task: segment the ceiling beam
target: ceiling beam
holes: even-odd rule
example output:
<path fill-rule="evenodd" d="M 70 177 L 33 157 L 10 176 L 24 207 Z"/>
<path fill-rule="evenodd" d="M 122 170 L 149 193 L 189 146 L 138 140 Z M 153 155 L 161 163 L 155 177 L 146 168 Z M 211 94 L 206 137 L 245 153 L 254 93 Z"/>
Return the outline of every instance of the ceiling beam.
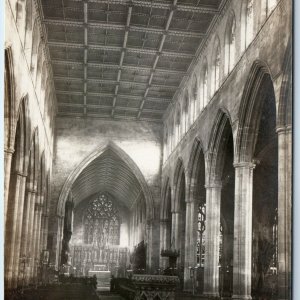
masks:
<path fill-rule="evenodd" d="M 70 112 L 58 112 L 57 115 L 59 117 L 70 117 L 75 118 L 73 117 L 81 118 L 90 117 L 99 119 L 114 120 L 119 119 L 119 120 L 138 121 L 145 121 L 159 123 L 163 123 L 163 122 L 162 118 L 152 118 L 142 117 L 139 119 L 138 119 L 134 116 L 125 116 L 115 115 L 113 119 L 109 114 L 109 116 L 97 114 L 97 113 L 91 114 L 93 113 L 87 113 L 86 116 L 82 113 Z"/>
<path fill-rule="evenodd" d="M 119 69 L 119 64 L 101 63 L 91 62 L 87 62 L 88 67 L 106 68 L 113 69 Z M 84 64 L 79 61 L 64 60 L 52 59 L 52 64 L 62 65 L 79 66 L 84 66 L 82 65 Z M 169 75 L 175 75 L 186 76 L 187 74 L 186 72 L 177 70 L 171 69 L 156 68 L 156 72 L 159 73 L 166 73 Z M 136 71 L 148 72 L 154 69 L 151 68 L 153 67 L 147 67 L 130 65 L 126 65 L 122 64 L 122 69 L 126 69 Z"/>
<path fill-rule="evenodd" d="M 84 95 L 84 113 L 86 116 L 87 111 L 86 110 L 86 105 L 87 101 L 86 97 L 87 89 L 87 70 L 88 52 L 88 29 L 85 25 L 84 30 L 84 47 L 85 45 L 84 54 L 84 87 L 83 91 Z M 84 7 L 84 23 L 87 24 L 88 22 L 88 2 L 85 2 L 83 3 Z"/>
<path fill-rule="evenodd" d="M 92 108 L 101 109 L 106 109 L 110 110 L 112 108 L 111 106 L 103 105 L 87 104 L 87 105 L 75 103 L 67 103 L 59 102 L 58 100 L 58 106 L 63 107 L 84 107 L 84 106 Z M 117 111 L 119 110 L 134 111 L 138 111 L 138 107 L 125 107 L 117 106 L 119 107 L 115 107 L 116 112 Z M 143 111 L 150 113 L 162 114 L 165 112 L 161 110 L 150 109 L 146 109 Z"/>
<path fill-rule="evenodd" d="M 110 84 L 125 84 L 139 86 L 147 86 L 155 88 L 159 88 L 172 90 L 176 90 L 177 88 L 177 86 L 168 85 L 152 84 L 153 83 L 150 84 L 146 82 L 142 82 L 126 81 L 122 80 L 122 81 L 107 79 L 87 78 L 87 82 L 103 83 Z M 85 82 L 86 81 L 82 78 L 76 77 L 54 76 L 54 80 L 67 81 L 81 81 Z"/>
<path fill-rule="evenodd" d="M 167 56 L 177 58 L 193 59 L 194 58 L 194 54 L 180 52 L 176 52 L 166 51 L 162 50 L 160 53 L 157 53 L 157 50 L 136 48 L 128 48 L 128 47 L 124 50 L 133 53 L 138 53 L 148 55 L 154 55 L 158 54 L 163 56 Z M 85 48 L 84 44 L 80 43 L 72 43 L 55 41 L 53 40 L 49 40 L 48 42 L 49 46 L 61 48 L 67 47 L 68 48 L 76 48 L 83 49 Z M 125 49 L 121 48 L 123 47 L 115 46 L 101 45 L 89 44 L 87 48 L 90 49 L 98 50 L 113 51 L 119 52 Z"/>
<path fill-rule="evenodd" d="M 158 47 L 158 49 L 157 53 L 162 53 L 160 52 L 162 51 L 165 41 L 165 40 L 168 34 L 170 25 L 174 14 L 174 7 L 176 6 L 177 2 L 177 0 L 173 0 L 173 4 L 170 8 L 167 21 L 164 29 L 164 33 L 162 35 L 160 43 Z M 160 58 L 160 54 L 156 54 L 152 67 L 153 70 L 150 75 L 148 81 L 148 86 L 145 91 L 144 95 L 143 99 L 144 98 L 140 105 L 137 117 L 137 119 L 139 119 L 143 110 L 144 103 L 150 88 L 152 84 L 153 76 L 156 69 L 156 67 Z"/>
<path fill-rule="evenodd" d="M 160 2 L 156 1 L 157 2 L 142 0 L 89 0 L 89 2 L 98 3 L 102 3 L 100 4 L 106 3 L 111 4 L 132 5 L 136 6 L 154 8 L 158 8 L 167 10 L 170 9 L 170 4 L 164 2 Z M 180 11 L 192 12 L 196 13 L 215 14 L 219 13 L 219 10 L 205 5 L 196 6 L 188 5 L 177 5 L 173 7 Z M 81 2 L 83 0 L 72 0 Z"/>
<path fill-rule="evenodd" d="M 148 97 L 147 96 L 146 101 L 162 103 L 163 102 L 167 102 L 167 103 L 171 102 L 172 98 L 160 98 L 152 97 Z M 83 94 L 82 92 L 70 91 L 56 90 L 56 94 L 61 95 L 68 95 L 83 96 Z M 115 95 L 111 93 L 97 92 L 89 92 L 88 91 L 87 96 L 93 96 L 95 97 L 102 96 L 106 97 L 105 96 L 113 98 L 114 96 Z M 140 96 L 128 94 L 118 94 L 118 98 L 132 99 L 135 100 L 142 100 L 143 96 Z"/>
<path fill-rule="evenodd" d="M 94 28 L 110 30 L 119 30 L 124 31 L 127 29 L 125 25 L 114 24 L 110 23 L 92 22 L 87 23 L 83 22 L 75 21 L 63 20 L 45 19 L 43 22 L 47 25 L 67 26 L 72 27 L 78 27 L 83 28 L 87 24 L 89 28 Z M 207 35 L 204 33 L 200 33 L 187 31 L 171 30 L 167 32 L 169 36 L 170 35 L 188 38 L 203 38 Z M 131 25 L 129 31 L 132 32 L 140 32 L 156 34 L 160 35 L 165 33 L 163 29 L 147 27 L 140 27 Z"/>
<path fill-rule="evenodd" d="M 126 23 L 125 27 L 125 31 L 122 48 L 121 55 L 119 63 L 119 67 L 115 89 L 115 95 L 113 101 L 113 105 L 111 113 L 111 116 L 114 117 L 114 113 L 116 104 L 119 86 L 120 80 L 121 79 L 122 67 L 125 55 L 125 50 L 126 50 L 129 32 L 129 29 L 132 12 L 132 7 L 131 4 L 128 8 Z"/>

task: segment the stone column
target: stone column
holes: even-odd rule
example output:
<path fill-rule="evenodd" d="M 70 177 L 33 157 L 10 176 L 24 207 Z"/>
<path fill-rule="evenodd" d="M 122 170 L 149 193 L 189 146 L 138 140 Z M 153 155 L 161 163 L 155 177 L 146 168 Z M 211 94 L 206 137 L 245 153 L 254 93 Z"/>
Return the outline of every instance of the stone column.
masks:
<path fill-rule="evenodd" d="M 4 192 L 4 205 L 5 221 L 6 223 L 7 209 L 8 197 L 10 180 L 11 174 L 11 166 L 12 158 L 14 151 L 14 149 L 10 148 L 4 150 Z"/>
<path fill-rule="evenodd" d="M 36 255 L 37 247 L 37 236 L 38 232 L 39 218 L 41 207 L 39 199 L 40 197 L 41 196 L 37 196 L 37 200 L 34 207 L 34 224 L 32 236 L 32 242 L 31 240 L 32 245 L 31 249 L 32 257 L 31 263 L 30 278 L 35 279 L 36 275 L 36 269 L 37 263 L 36 259 L 37 259 Z"/>
<path fill-rule="evenodd" d="M 50 250 L 50 264 L 58 270 L 60 261 L 61 247 L 63 228 L 63 222 L 64 218 L 63 216 L 55 215 L 50 215 L 49 222 L 49 227 L 48 232 L 49 232 L 52 239 L 52 248 L 48 250 Z"/>
<path fill-rule="evenodd" d="M 252 238 L 252 201 L 253 179 L 253 170 L 255 166 L 253 163 L 247 162 L 241 162 L 234 164 L 235 170 L 235 198 L 234 221 L 234 234 L 233 267 L 233 292 L 232 299 L 251 299 L 251 288 Z"/>
<path fill-rule="evenodd" d="M 283 300 L 291 299 L 291 256 L 292 252 L 291 243 L 292 235 L 291 228 L 292 206 L 292 195 L 291 197 L 292 189 L 292 130 L 291 125 L 277 129 L 278 139 L 278 299 Z"/>
<path fill-rule="evenodd" d="M 29 266 L 28 266 L 26 279 L 27 277 L 27 282 L 30 283 L 32 266 L 34 262 L 34 254 L 33 250 L 34 242 L 34 228 L 35 228 L 34 224 L 35 208 L 35 204 L 38 198 L 36 190 L 34 189 L 32 194 L 30 198 L 29 207 L 28 225 L 26 241 L 26 252 L 30 258 Z"/>
<path fill-rule="evenodd" d="M 160 251 L 159 256 L 161 252 L 161 250 L 170 249 L 170 232 L 169 228 L 170 224 L 170 220 L 166 219 L 161 219 L 160 222 Z M 169 266 L 168 265 L 169 262 L 167 257 L 161 257 L 160 255 L 160 267 L 161 269 L 165 269 Z"/>
<path fill-rule="evenodd" d="M 23 219 L 22 232 L 21 246 L 20 250 L 20 254 L 23 258 L 23 259 L 27 258 L 31 258 L 31 253 L 29 252 L 28 245 L 32 243 L 32 236 L 30 236 L 29 232 L 31 217 L 31 212 L 33 211 L 33 207 L 32 203 L 34 203 L 36 195 L 36 190 L 30 189 L 28 186 L 25 193 L 24 215 Z M 24 271 L 26 275 L 24 275 L 23 274 L 19 277 L 19 281 L 23 283 L 23 276 L 25 276 L 25 279 L 27 282 L 28 278 L 28 266 L 26 263 Z"/>
<path fill-rule="evenodd" d="M 185 227 L 186 225 L 185 232 L 185 237 L 181 237 L 185 239 L 185 252 L 184 273 L 184 290 L 191 290 L 192 286 L 191 280 L 190 277 L 190 267 L 192 266 L 190 260 L 191 253 L 194 246 L 191 240 L 191 236 L 192 218 L 191 209 L 192 203 L 190 202 L 186 202 L 186 222 Z"/>
<path fill-rule="evenodd" d="M 180 250 L 180 216 L 181 216 L 180 212 L 174 212 L 176 211 L 172 212 L 172 236 L 171 245 L 172 249 Z M 179 257 L 178 260 L 179 262 Z"/>
<path fill-rule="evenodd" d="M 48 213 L 44 215 L 44 219 L 43 236 L 43 241 L 42 246 L 43 244 L 43 250 L 46 250 L 48 245 L 48 228 L 49 218 Z"/>
<path fill-rule="evenodd" d="M 38 265 L 40 265 L 40 261 L 41 245 L 41 223 L 43 207 L 43 196 L 41 196 L 37 214 L 37 230 L 35 240 L 36 245 L 35 252 L 35 257 L 38 262 Z"/>
<path fill-rule="evenodd" d="M 11 195 L 8 196 L 10 204 L 7 207 L 7 218 L 5 226 L 5 282 L 6 288 L 10 288 L 15 287 L 17 280 L 18 274 L 19 254 L 20 248 L 20 244 L 18 244 L 19 238 L 20 222 L 22 225 L 22 214 L 20 218 L 21 211 L 23 213 L 24 192 L 25 188 L 26 176 L 25 174 L 19 172 L 15 172 L 13 175 L 11 184 L 15 187 L 11 191 Z"/>
<path fill-rule="evenodd" d="M 219 257 L 220 235 L 220 212 L 221 190 L 221 183 L 212 183 L 206 186 L 206 229 L 205 246 L 206 244 L 205 253 L 204 276 L 204 294 L 209 297 L 219 297 Z"/>
<path fill-rule="evenodd" d="M 153 235 L 152 237 L 153 231 L 153 220 L 147 220 L 146 229 L 146 237 L 145 241 L 147 244 L 147 258 L 146 267 L 150 272 L 153 271 L 153 256 L 152 258 L 153 252 Z"/>

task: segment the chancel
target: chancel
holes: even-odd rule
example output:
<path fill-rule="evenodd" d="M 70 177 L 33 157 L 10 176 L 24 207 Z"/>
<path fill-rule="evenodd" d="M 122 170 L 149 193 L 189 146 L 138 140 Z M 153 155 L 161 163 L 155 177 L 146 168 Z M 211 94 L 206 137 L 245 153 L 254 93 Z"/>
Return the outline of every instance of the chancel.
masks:
<path fill-rule="evenodd" d="M 4 184 L 5 252 L 4 281 L 5 299 L 107 299 L 164 300 L 186 299 L 291 300 L 292 198 L 292 19 L 292 0 L 5 0 Z"/>

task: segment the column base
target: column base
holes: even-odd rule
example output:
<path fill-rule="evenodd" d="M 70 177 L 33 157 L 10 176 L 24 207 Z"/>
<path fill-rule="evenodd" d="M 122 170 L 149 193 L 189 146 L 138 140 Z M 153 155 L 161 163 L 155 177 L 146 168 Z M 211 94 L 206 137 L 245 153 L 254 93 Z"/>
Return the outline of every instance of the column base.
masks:
<path fill-rule="evenodd" d="M 204 292 L 203 295 L 204 296 L 208 298 L 210 298 L 215 299 L 213 298 L 219 299 L 220 297 L 219 293 L 218 292 L 214 293 Z"/>
<path fill-rule="evenodd" d="M 231 299 L 240 300 L 250 300 L 252 299 L 251 295 L 232 295 Z"/>

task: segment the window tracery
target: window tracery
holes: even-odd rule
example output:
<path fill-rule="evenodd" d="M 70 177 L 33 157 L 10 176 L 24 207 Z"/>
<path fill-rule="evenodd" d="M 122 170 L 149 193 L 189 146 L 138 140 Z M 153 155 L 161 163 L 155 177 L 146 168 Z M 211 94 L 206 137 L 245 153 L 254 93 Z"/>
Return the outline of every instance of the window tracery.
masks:
<path fill-rule="evenodd" d="M 104 247 L 108 245 L 118 245 L 120 237 L 120 223 L 119 214 L 117 209 L 111 199 L 110 199 L 104 194 L 99 194 L 97 198 L 91 201 L 84 214 L 84 242 L 87 244 L 92 244 L 100 247 Z"/>
<path fill-rule="evenodd" d="M 198 208 L 198 219 L 197 238 L 197 265 L 203 267 L 204 267 L 205 247 L 205 232 L 206 212 L 206 207 L 205 203 L 201 203 Z"/>

